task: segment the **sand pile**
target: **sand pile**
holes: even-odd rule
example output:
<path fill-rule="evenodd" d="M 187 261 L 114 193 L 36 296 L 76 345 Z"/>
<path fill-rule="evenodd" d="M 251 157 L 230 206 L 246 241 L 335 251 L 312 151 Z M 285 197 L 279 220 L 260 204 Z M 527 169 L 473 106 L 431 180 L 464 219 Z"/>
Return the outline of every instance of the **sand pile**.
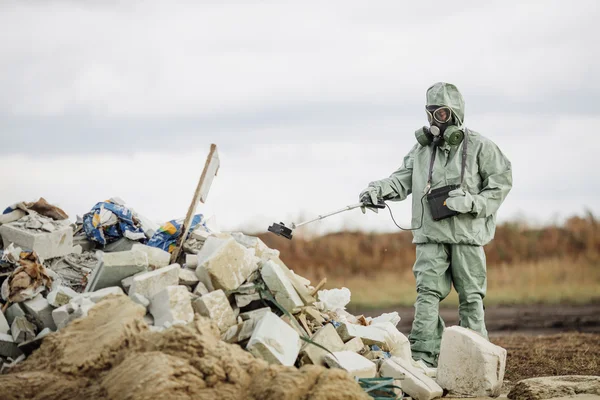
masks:
<path fill-rule="evenodd" d="M 58 332 L 47 336 L 39 350 L 22 363 L 13 368 L 9 374 L 0 376 L 3 399 L 163 399 L 366 399 L 370 398 L 345 371 L 310 365 L 299 368 L 271 365 L 253 356 L 238 346 L 221 341 L 219 331 L 214 322 L 197 314 L 194 321 L 186 325 L 177 325 L 160 332 L 151 332 L 143 320 L 146 310 L 125 296 L 111 296 L 100 302 L 89 311 L 88 317 L 76 320 Z"/>

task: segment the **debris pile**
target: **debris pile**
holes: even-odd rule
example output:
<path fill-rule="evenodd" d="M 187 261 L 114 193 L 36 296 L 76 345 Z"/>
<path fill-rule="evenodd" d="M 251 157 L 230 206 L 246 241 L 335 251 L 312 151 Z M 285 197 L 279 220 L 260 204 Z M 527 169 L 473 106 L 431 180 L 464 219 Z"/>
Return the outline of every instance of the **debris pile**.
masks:
<path fill-rule="evenodd" d="M 260 239 L 240 233 L 221 233 L 201 215 L 195 216 L 189 236 L 180 241 L 183 250 L 174 261 L 171 254 L 182 234 L 181 221 L 172 220 L 160 227 L 129 209 L 121 199 L 112 199 L 96 205 L 76 224 L 42 215 L 29 207 L 10 209 L 22 212 L 0 226 L 5 248 L 0 266 L 3 305 L 0 317 L 0 365 L 8 377 L 35 371 L 49 379 L 63 378 L 66 392 L 87 387 L 90 399 L 109 394 L 117 386 L 128 392 L 144 381 L 169 388 L 168 377 L 177 377 L 172 386 L 198 385 L 199 390 L 216 390 L 220 385 L 237 384 L 235 390 L 260 392 L 259 381 L 272 388 L 271 380 L 297 379 L 317 393 L 320 386 L 333 385 L 336 380 L 347 388 L 336 390 L 347 398 L 368 398 L 361 386 L 373 396 L 387 394 L 392 398 L 405 394 L 419 400 L 429 400 L 441 396 L 444 388 L 460 395 L 497 395 L 502 382 L 506 352 L 463 328 L 449 328 L 444 335 L 439 370 L 412 360 L 409 340 L 395 328 L 400 319 L 396 312 L 373 318 L 352 315 L 344 309 L 352 297 L 348 288 L 324 290 L 325 280 L 315 285 L 286 267 L 277 250 L 268 248 Z M 221 350 L 221 363 L 235 364 L 207 374 L 201 360 Z M 224 389 L 216 398 L 239 398 L 227 393 L 234 389 Z M 162 369 L 167 376 L 157 376 L 154 368 Z M 133 393 L 129 398 L 143 398 L 142 393 Z M 332 393 L 313 398 L 336 398 Z M 263 398 L 297 398 L 272 395 Z M 53 385 L 42 390 L 60 390 Z M 333 383 L 321 382 L 326 375 Z M 77 371 L 68 378 L 60 376 Z M 382 394 L 383 386 L 391 389 Z"/>

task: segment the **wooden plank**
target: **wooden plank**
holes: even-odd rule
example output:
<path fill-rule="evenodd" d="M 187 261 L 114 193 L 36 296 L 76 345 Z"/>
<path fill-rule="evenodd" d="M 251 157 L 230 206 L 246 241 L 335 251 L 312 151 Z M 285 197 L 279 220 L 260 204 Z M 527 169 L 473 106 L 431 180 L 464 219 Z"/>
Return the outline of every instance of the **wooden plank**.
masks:
<path fill-rule="evenodd" d="M 315 296 L 320 289 L 326 284 L 327 280 L 327 278 L 326 277 L 322 279 L 316 287 L 312 290 L 311 295 L 314 296 Z"/>
<path fill-rule="evenodd" d="M 191 223 L 197 206 L 199 202 L 205 203 L 211 184 L 214 178 L 217 174 L 220 166 L 217 150 L 217 146 L 215 144 L 211 144 L 210 150 L 206 160 L 204 168 L 200 178 L 190 205 L 187 212 L 186 217 L 182 226 L 182 235 L 179 236 L 176 247 L 171 256 L 171 263 L 176 263 L 182 248 L 184 240 L 189 233 Z"/>

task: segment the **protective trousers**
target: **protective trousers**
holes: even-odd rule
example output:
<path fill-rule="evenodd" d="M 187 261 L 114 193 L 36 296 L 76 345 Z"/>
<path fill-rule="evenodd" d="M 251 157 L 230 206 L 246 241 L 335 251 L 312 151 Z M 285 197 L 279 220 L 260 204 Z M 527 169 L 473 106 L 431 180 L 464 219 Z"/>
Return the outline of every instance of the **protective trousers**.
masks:
<path fill-rule="evenodd" d="M 482 246 L 451 244 L 440 244 L 429 243 L 416 245 L 416 260 L 413 270 L 416 279 L 417 295 L 415 306 L 415 316 L 409 338 L 411 345 L 412 355 L 415 360 L 421 359 L 432 366 L 436 366 L 439 353 L 442 334 L 445 327 L 443 319 L 439 316 L 439 303 L 450 293 L 452 283 L 459 296 L 459 325 L 474 330 L 487 338 L 487 331 L 485 326 L 483 301 L 486 291 L 487 280 L 486 275 L 486 263 L 485 254 Z"/>

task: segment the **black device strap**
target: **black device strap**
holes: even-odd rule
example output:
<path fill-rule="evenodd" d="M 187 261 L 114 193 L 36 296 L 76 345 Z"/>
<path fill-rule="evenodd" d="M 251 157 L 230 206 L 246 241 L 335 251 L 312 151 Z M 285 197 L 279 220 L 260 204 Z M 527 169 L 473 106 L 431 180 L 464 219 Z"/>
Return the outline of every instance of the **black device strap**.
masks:
<path fill-rule="evenodd" d="M 467 157 L 468 137 L 468 130 L 465 126 L 464 132 L 463 145 L 462 159 L 461 172 L 461 179 L 460 183 L 461 187 L 463 185 L 466 166 Z"/>
<path fill-rule="evenodd" d="M 466 127 L 464 130 L 463 147 L 461 165 L 461 178 L 460 183 L 462 187 L 466 168 L 467 155 L 468 131 Z M 426 189 L 427 193 L 429 191 L 431 184 L 433 169 L 434 164 L 436 155 L 436 149 L 437 145 L 433 144 L 432 149 L 431 159 L 429 168 L 428 179 Z"/>

